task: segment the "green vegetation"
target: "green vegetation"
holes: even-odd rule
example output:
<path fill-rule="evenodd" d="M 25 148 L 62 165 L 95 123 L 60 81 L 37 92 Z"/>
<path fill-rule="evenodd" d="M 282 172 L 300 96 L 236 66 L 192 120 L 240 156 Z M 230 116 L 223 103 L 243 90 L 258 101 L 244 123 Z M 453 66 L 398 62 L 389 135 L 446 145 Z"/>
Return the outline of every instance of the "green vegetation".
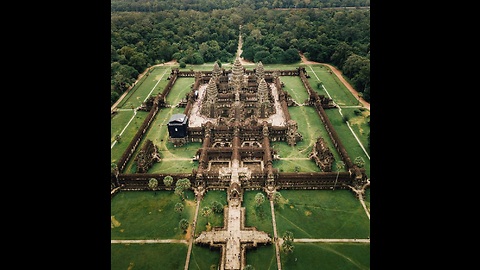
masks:
<path fill-rule="evenodd" d="M 172 191 L 139 191 L 137 192 L 121 192 L 114 197 L 111 202 L 111 216 L 112 222 L 111 235 L 111 239 L 185 239 L 186 235 L 179 229 L 178 224 L 181 218 L 186 218 L 189 223 L 192 224 L 195 208 L 194 197 L 192 191 L 186 191 L 187 200 L 183 201 Z M 180 216 L 175 210 L 175 205 L 178 201 L 184 204 L 184 209 Z"/>
<path fill-rule="evenodd" d="M 295 239 L 302 238 L 361 238 L 366 239 L 370 234 L 370 222 L 360 202 L 353 196 L 351 191 L 347 190 L 324 191 L 306 190 L 282 190 L 281 192 L 287 203 L 275 208 L 275 213 L 277 229 L 277 233 L 280 237 L 285 231 L 289 231 L 293 233 Z"/>
<path fill-rule="evenodd" d="M 120 269 L 158 269 L 160 264 L 162 269 L 184 269 L 185 263 L 185 259 L 187 252 L 188 246 L 184 244 L 169 243 L 165 244 L 111 244 L 111 270 Z M 184 258 L 182 259 L 175 259 L 177 258 Z"/>
<path fill-rule="evenodd" d="M 212 249 L 209 248 L 193 245 L 190 257 L 189 270 L 216 270 L 219 264 L 220 260 L 220 248 Z"/>
<path fill-rule="evenodd" d="M 207 218 L 200 215 L 200 212 L 198 217 L 197 224 L 195 234 L 199 234 L 203 231 L 210 231 L 212 227 L 223 227 L 224 225 L 223 219 L 224 217 L 223 213 L 217 213 L 213 212 L 208 218 L 208 224 L 207 222 Z M 207 193 L 202 200 L 200 204 L 200 209 L 207 207 L 211 207 L 213 202 L 218 202 L 225 206 L 227 205 L 227 199 L 225 191 L 217 191 L 213 190 L 207 192 Z"/>
<path fill-rule="evenodd" d="M 364 239 L 370 236 L 369 220 L 360 202 L 347 190 L 324 191 L 316 190 L 280 190 L 284 200 L 275 206 L 277 232 L 280 237 L 287 231 L 291 231 L 295 238 L 351 238 Z M 111 240 L 169 239 L 185 240 L 193 222 L 196 201 L 192 190 L 185 191 L 186 200 L 182 202 L 181 197 L 175 194 L 173 188 L 169 191 L 157 191 L 121 192 L 114 197 L 111 204 L 112 225 Z M 369 269 L 370 243 L 293 243 L 293 253 L 281 253 L 282 269 L 316 269 L 320 267 L 330 269 Z M 322 171 L 308 157 L 317 138 L 321 136 L 326 140 L 336 160 L 340 160 L 315 109 L 309 106 L 289 107 L 290 116 L 296 121 L 303 140 L 293 147 L 284 142 L 272 142 L 272 146 L 280 155 L 280 159 L 272 164 L 282 172 L 317 172 Z M 166 125 L 172 114 L 183 113 L 184 107 L 161 108 L 142 141 L 149 139 L 157 146 L 162 160 L 152 166 L 148 173 L 190 173 L 198 167 L 198 162 L 191 160 L 202 143 L 191 143 L 178 147 L 168 142 L 168 133 Z M 173 269 L 183 269 L 187 253 L 187 244 L 112 244 L 112 269 L 124 269 L 129 267 L 147 269 L 160 265 Z M 356 135 L 369 153 L 368 136 L 370 132 L 369 111 L 356 107 L 340 109 L 330 109 L 326 112 L 353 161 L 357 157 L 364 158 L 367 175 L 370 175 L 370 159 L 366 156 L 352 132 Z M 111 119 L 111 142 L 123 130 L 121 142 L 114 145 L 111 151 L 112 162 L 119 159 L 148 113 L 139 110 L 132 121 L 133 112 L 126 104 L 140 104 L 128 100 L 145 100 L 149 95 L 164 90 L 153 86 L 159 80 L 150 74 L 122 103 L 125 110 L 120 110 Z M 255 197 L 261 190 L 244 191 L 243 204 L 246 210 L 245 224 L 273 235 L 273 223 L 269 201 L 266 200 L 257 207 Z M 223 214 L 214 212 L 212 202 L 218 202 L 227 206 L 226 191 L 207 191 L 200 205 L 195 235 L 216 226 L 223 227 Z M 339 98 L 345 106 L 358 106 L 356 101 L 346 88 L 336 86 L 335 79 L 323 65 L 312 65 L 307 67 L 312 87 L 316 89 L 317 85 L 312 83 L 313 73 L 309 68 L 313 69 L 330 95 Z M 219 250 L 193 245 L 188 269 L 216 269 L 220 260 Z M 247 263 L 258 269 L 277 269 L 274 244 L 247 251 Z M 168 104 L 175 105 L 190 91 L 194 78 L 179 78 L 166 99 Z M 297 102 L 302 103 L 308 95 L 299 78 L 282 76 L 285 88 Z M 186 70 L 212 70 L 213 63 L 196 66 L 187 65 Z M 175 67 L 160 67 L 151 68 L 151 74 L 159 76 Z M 300 65 L 269 65 L 264 69 L 294 69 Z M 185 219 L 189 224 L 186 234 L 179 226 L 180 219 Z M 127 167 L 126 173 L 135 173 L 135 164 L 131 160 Z M 201 212 L 204 207 L 211 207 L 212 213 L 208 216 L 202 216 Z M 370 189 L 366 190 L 365 204 L 370 210 Z M 185 207 L 182 211 L 174 211 L 179 202 Z M 351 129 L 344 123 L 343 118 L 348 119 Z M 223 68 L 230 69 L 230 63 L 224 63 Z M 167 84 L 166 73 L 161 83 Z M 326 94 L 325 90 L 318 90 L 320 94 Z M 247 65 L 247 69 L 255 67 Z"/>
<path fill-rule="evenodd" d="M 256 249 L 251 249 L 247 250 L 246 255 L 246 263 L 252 265 L 256 269 L 274 270 L 278 269 L 277 266 L 277 261 L 275 251 L 275 245 L 271 245 L 261 246 Z"/>
<path fill-rule="evenodd" d="M 194 65 L 200 65 L 218 60 L 222 63 L 233 63 L 237 51 L 240 34 L 243 41 L 241 57 L 252 62 L 262 61 L 265 65 L 272 64 L 297 64 L 300 60 L 300 51 L 310 60 L 330 64 L 338 68 L 368 102 L 370 98 L 370 17 L 369 0 L 285 1 L 238 1 L 217 1 L 213 0 L 191 1 L 187 4 L 183 1 L 157 1 L 151 0 L 141 1 L 113 0 L 111 6 L 111 105 L 134 84 L 139 74 L 152 66 L 174 61 L 189 69 Z M 330 8 L 339 6 L 352 8 Z"/>
<path fill-rule="evenodd" d="M 284 255 L 281 260 L 282 265 L 282 269 L 299 269 L 306 270 L 329 269 L 362 270 L 366 270 L 370 269 L 370 245 L 362 243 L 294 243 L 295 248 L 294 252 L 286 256 Z"/>
<path fill-rule="evenodd" d="M 296 76 L 281 76 L 280 79 L 284 84 L 285 85 L 283 90 L 285 90 L 292 98 L 296 103 L 301 104 L 305 103 L 308 99 L 309 98 L 308 93 L 303 85 L 302 81 L 301 81 L 300 77 Z"/>
<path fill-rule="evenodd" d="M 261 191 L 245 191 L 244 194 L 243 206 L 244 206 L 246 211 L 245 216 L 245 226 L 250 227 L 255 226 L 257 229 L 273 235 L 272 218 L 270 208 L 270 204 L 268 200 L 267 200 L 257 207 L 255 200 L 255 196 Z"/>

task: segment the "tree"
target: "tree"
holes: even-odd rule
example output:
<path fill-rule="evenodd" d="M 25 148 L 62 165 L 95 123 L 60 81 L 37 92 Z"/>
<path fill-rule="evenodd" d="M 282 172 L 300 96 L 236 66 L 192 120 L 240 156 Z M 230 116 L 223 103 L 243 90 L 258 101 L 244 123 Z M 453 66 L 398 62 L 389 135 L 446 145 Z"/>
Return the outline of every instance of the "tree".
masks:
<path fill-rule="evenodd" d="M 223 211 L 223 206 L 220 202 L 216 201 L 212 201 L 211 206 L 211 207 L 213 211 L 213 212 L 218 213 L 222 213 Z"/>
<path fill-rule="evenodd" d="M 191 187 L 191 183 L 189 179 L 188 178 L 184 178 L 177 180 L 176 184 L 175 193 L 176 194 L 182 197 L 182 201 L 185 200 L 184 190 L 188 189 Z"/>
<path fill-rule="evenodd" d="M 158 180 L 155 178 L 150 178 L 149 183 L 148 181 L 148 185 L 150 189 L 155 191 L 155 195 L 156 195 L 156 191 L 158 186 Z"/>
<path fill-rule="evenodd" d="M 204 206 L 201 210 L 201 214 L 204 218 L 205 216 L 208 224 L 208 217 L 212 214 L 212 210 L 211 207 L 207 206 Z"/>
<path fill-rule="evenodd" d="M 363 167 L 365 163 L 364 159 L 360 156 L 359 156 L 357 157 L 356 157 L 354 161 L 355 165 L 356 165 L 360 168 L 362 168 Z"/>
<path fill-rule="evenodd" d="M 111 174 L 116 176 L 117 177 L 119 173 L 118 166 L 116 163 L 112 162 L 111 165 Z"/>
<path fill-rule="evenodd" d="M 164 177 L 163 180 L 164 185 L 168 188 L 170 188 L 172 186 L 173 182 L 173 180 L 174 180 L 172 176 L 168 175 Z"/>
<path fill-rule="evenodd" d="M 285 241 L 289 241 L 293 242 L 294 239 L 293 234 L 291 231 L 285 231 L 282 237 L 283 240 Z"/>
<path fill-rule="evenodd" d="M 176 212 L 180 214 L 181 214 L 181 213 L 184 209 L 184 205 L 182 203 L 178 202 L 175 205 L 174 209 L 175 211 Z"/>
<path fill-rule="evenodd" d="M 345 164 L 343 161 L 340 161 L 336 162 L 336 164 L 337 174 L 333 189 L 334 191 L 337 182 L 340 170 L 344 168 Z"/>
<path fill-rule="evenodd" d="M 282 245 L 282 249 L 284 253 L 288 254 L 293 252 L 294 248 L 293 244 L 294 240 L 293 233 L 290 231 L 285 231 L 283 237 L 282 236 L 283 241 Z"/>
<path fill-rule="evenodd" d="M 256 194 L 254 200 L 255 200 L 255 204 L 257 208 L 258 207 L 265 201 L 265 196 L 264 194 L 259 192 L 259 193 Z"/>
<path fill-rule="evenodd" d="M 276 191 L 275 193 L 274 191 L 274 203 L 277 204 L 281 204 L 279 203 L 283 202 L 284 199 L 280 192 Z"/>
<path fill-rule="evenodd" d="M 189 223 L 186 219 L 181 219 L 179 222 L 179 227 L 185 234 L 188 228 L 189 224 Z"/>
<path fill-rule="evenodd" d="M 176 186 L 179 187 L 180 187 L 184 190 L 189 189 L 191 187 L 191 183 L 189 179 L 187 178 L 181 178 L 183 179 L 179 179 L 176 183 Z"/>
<path fill-rule="evenodd" d="M 177 186 L 178 187 L 175 187 L 174 193 L 179 196 L 180 196 L 181 200 L 184 201 L 185 199 L 184 195 L 184 191 L 181 187 Z"/>

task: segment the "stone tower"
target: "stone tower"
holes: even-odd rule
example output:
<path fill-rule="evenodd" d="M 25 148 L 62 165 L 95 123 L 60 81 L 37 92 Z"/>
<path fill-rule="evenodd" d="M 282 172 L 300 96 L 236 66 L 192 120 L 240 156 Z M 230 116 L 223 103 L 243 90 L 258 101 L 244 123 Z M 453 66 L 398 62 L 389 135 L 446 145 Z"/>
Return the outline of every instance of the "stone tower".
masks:
<path fill-rule="evenodd" d="M 222 75 L 222 71 L 219 66 L 218 62 L 215 62 L 214 65 L 212 73 L 212 77 L 217 81 L 220 76 Z"/>
<path fill-rule="evenodd" d="M 257 117 L 264 118 L 265 118 L 269 117 L 271 113 L 273 113 L 272 109 L 273 107 L 269 99 L 269 89 L 267 84 L 264 78 L 262 78 L 259 83 L 258 85 L 257 96 L 258 103 L 257 104 Z"/>
<path fill-rule="evenodd" d="M 243 67 L 240 62 L 239 58 L 237 57 L 234 63 L 232 70 L 232 77 L 231 84 L 233 85 L 233 89 L 241 89 L 242 85 L 243 85 L 244 75 L 244 71 Z"/>
<path fill-rule="evenodd" d="M 264 67 L 261 61 L 259 61 L 257 65 L 257 67 L 255 71 L 255 75 L 257 79 L 257 83 L 260 83 L 261 79 L 263 79 L 265 74 L 264 73 Z"/>
<path fill-rule="evenodd" d="M 212 76 L 209 81 L 208 85 L 206 89 L 206 98 L 204 99 L 204 103 L 201 110 L 201 113 L 206 116 L 210 118 L 215 118 L 216 116 L 215 110 L 216 108 L 216 104 L 218 92 L 217 86 L 214 78 Z"/>

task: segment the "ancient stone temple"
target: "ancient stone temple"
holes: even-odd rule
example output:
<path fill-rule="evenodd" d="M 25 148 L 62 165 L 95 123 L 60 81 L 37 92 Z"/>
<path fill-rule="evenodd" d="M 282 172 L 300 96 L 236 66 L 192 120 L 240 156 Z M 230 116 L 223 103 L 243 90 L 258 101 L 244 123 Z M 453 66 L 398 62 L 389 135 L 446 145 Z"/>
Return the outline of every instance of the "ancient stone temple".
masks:
<path fill-rule="evenodd" d="M 235 110 L 239 110 L 239 120 L 243 120 L 250 117 L 261 118 L 267 118 L 275 113 L 274 99 L 270 87 L 265 80 L 263 66 L 260 61 L 254 74 L 247 75 L 238 58 L 236 58 L 231 73 L 223 74 L 216 62 L 202 102 L 201 114 L 208 118 L 215 118 L 219 117 L 234 118 Z M 233 106 L 234 102 L 239 102 L 237 105 Z"/>
<path fill-rule="evenodd" d="M 245 210 L 242 206 L 244 185 L 256 189 L 262 189 L 269 195 L 275 191 L 273 162 L 274 152 L 270 145 L 271 140 L 282 140 L 294 145 L 301 137 L 297 130 L 297 124 L 287 116 L 286 105 L 281 103 L 280 96 L 275 84 L 278 74 L 265 74 L 261 61 L 254 71 L 246 72 L 237 57 L 231 70 L 227 71 L 221 70 L 216 63 L 210 76 L 203 79 L 209 82 L 199 86 L 199 97 L 193 105 L 190 115 L 190 125 L 191 135 L 195 129 L 203 135 L 202 146 L 196 153 L 199 163 L 195 178 L 199 190 L 218 188 L 223 190 L 226 186 L 228 205 L 224 211 L 224 227 L 203 232 L 195 239 L 195 243 L 220 248 L 222 253 L 220 265 L 220 269 L 242 269 L 246 261 L 245 257 L 247 249 L 263 245 L 272 244 L 272 237 L 265 232 L 257 231 L 255 227 L 244 227 Z"/>
<path fill-rule="evenodd" d="M 254 227 L 245 226 L 245 209 L 242 204 L 244 191 L 265 191 L 273 210 L 273 199 L 276 191 L 283 189 L 310 189 L 351 188 L 359 196 L 363 196 L 363 190 L 368 183 L 364 169 L 357 167 L 348 156 L 335 132 L 329 132 L 331 125 L 324 111 L 334 105 L 331 99 L 317 94 L 308 83 L 305 68 L 299 68 L 292 70 L 265 70 L 260 61 L 253 70 L 246 70 L 237 57 L 229 70 L 225 70 L 215 63 L 211 71 L 186 71 L 172 70 L 169 82 L 164 91 L 154 99 L 149 98 L 145 104 L 146 109 L 150 108 L 151 118 L 146 119 L 147 127 L 160 107 L 165 106 L 165 99 L 177 77 L 194 77 L 195 81 L 185 99 L 183 114 L 173 114 L 168 122 L 169 142 L 178 147 L 191 142 L 202 144 L 193 157 L 199 166 L 188 175 L 197 201 L 197 210 L 205 194 L 210 190 L 224 190 L 227 194 L 227 204 L 224 209 L 224 221 L 222 227 L 209 227 L 204 231 L 195 229 L 196 223 L 194 218 L 193 227 L 194 236 L 190 239 L 190 244 L 204 245 L 213 249 L 220 249 L 221 255 L 218 270 L 242 270 L 246 265 L 247 250 L 274 244 L 277 254 L 277 262 L 280 267 L 278 251 L 280 242 L 274 225 L 273 236 Z M 305 105 L 314 107 L 327 128 L 328 133 L 333 144 L 348 168 L 346 172 L 332 173 L 333 154 L 325 140 L 319 136 L 309 156 L 323 171 L 316 173 L 282 172 L 273 166 L 275 159 L 279 159 L 278 153 L 273 149 L 272 142 L 285 142 L 292 147 L 303 138 L 299 132 L 297 122 L 290 117 L 288 106 L 298 106 L 283 88 L 279 76 L 299 76 L 309 94 L 309 98 Z M 112 174 L 112 187 L 120 187 L 124 190 L 148 189 L 147 182 L 153 176 L 147 172 L 155 160 L 161 160 L 157 150 L 151 141 L 147 141 L 137 157 L 138 174 Z M 118 170 L 122 172 L 142 137 L 138 135 L 138 141 L 125 151 L 118 164 Z M 177 179 L 185 177 L 184 172 L 175 175 Z M 165 176 L 158 173 L 157 179 Z M 112 195 L 119 192 L 114 189 Z"/>

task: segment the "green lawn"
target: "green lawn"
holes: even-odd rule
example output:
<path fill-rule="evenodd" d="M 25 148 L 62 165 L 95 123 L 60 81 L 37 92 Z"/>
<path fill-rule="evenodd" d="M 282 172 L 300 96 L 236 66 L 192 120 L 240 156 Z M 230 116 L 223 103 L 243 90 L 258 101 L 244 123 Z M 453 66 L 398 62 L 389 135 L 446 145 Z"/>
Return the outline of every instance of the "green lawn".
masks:
<path fill-rule="evenodd" d="M 258 230 L 263 231 L 273 236 L 273 226 L 270 206 L 269 202 L 265 193 L 259 190 L 254 190 L 250 191 L 245 191 L 244 193 L 242 206 L 244 206 L 246 210 L 245 217 L 245 227 L 256 227 Z M 262 193 L 265 197 L 265 201 L 260 206 L 256 206 L 254 197 L 258 193 Z"/>
<path fill-rule="evenodd" d="M 272 245 L 260 245 L 256 248 L 252 249 L 247 249 L 246 254 L 246 264 L 252 265 L 255 269 L 270 270 L 274 270 L 278 269 L 277 267 L 277 263 L 275 245 L 271 244 Z"/>
<path fill-rule="evenodd" d="M 111 270 L 119 270 L 136 269 L 140 270 L 155 269 L 172 269 L 179 270 L 184 269 L 188 246 L 185 244 L 173 244 L 169 243 L 167 244 L 111 244 Z"/>
<path fill-rule="evenodd" d="M 277 230 L 279 236 L 283 235 L 286 231 L 291 231 L 295 238 L 367 238 L 370 234 L 370 222 L 360 202 L 355 197 L 351 191 L 347 190 L 284 190 L 280 192 L 285 199 L 287 203 L 275 207 L 275 211 Z"/>
<path fill-rule="evenodd" d="M 370 237 L 370 221 L 358 199 L 348 190 L 279 190 L 285 200 L 274 208 L 278 236 L 282 236 L 285 231 L 291 231 L 295 238 L 355 238 L 362 239 Z M 171 191 L 138 191 L 134 192 L 119 192 L 111 201 L 111 240 L 167 239 L 186 240 L 186 234 L 178 226 L 180 219 L 185 218 L 192 224 L 196 205 L 193 191 L 186 191 L 187 199 L 183 201 Z M 330 96 L 342 107 L 341 112 L 349 121 L 351 129 L 346 125 L 338 108 L 325 110 L 352 160 L 359 156 L 363 158 L 367 175 L 370 175 L 370 166 L 368 138 L 370 132 L 369 111 L 344 107 L 360 105 L 346 87 L 324 65 L 311 65 L 307 66 L 298 63 L 290 65 L 264 65 L 266 70 L 294 69 L 303 65 L 310 76 L 309 81 L 313 89 L 322 95 Z M 288 254 L 280 253 L 282 269 L 370 269 L 370 243 L 294 243 L 294 253 Z M 119 159 L 149 112 L 138 111 L 135 116 L 131 107 L 138 107 L 148 96 L 160 93 L 168 83 L 167 77 L 175 66 L 162 66 L 153 68 L 134 88 L 120 104 L 118 113 L 111 118 L 111 158 L 113 163 Z M 340 159 L 318 115 L 312 106 L 289 107 L 290 116 L 296 121 L 303 140 L 293 147 L 284 142 L 270 143 L 280 156 L 280 160 L 274 161 L 273 166 L 281 172 L 318 172 L 322 171 L 308 157 L 316 140 L 320 136 L 326 140 L 336 160 Z M 174 243 L 158 243 L 154 244 L 111 244 L 111 269 L 184 269 L 189 245 Z M 159 150 L 162 161 L 153 165 L 148 173 L 190 173 L 199 166 L 192 159 L 202 143 L 188 143 L 180 147 L 174 147 L 168 140 L 167 124 L 172 114 L 185 112 L 183 107 L 160 108 L 141 144 L 147 139 L 152 140 Z M 244 191 L 243 205 L 246 209 L 245 226 L 252 226 L 273 236 L 273 224 L 269 200 L 257 207 L 254 198 L 257 193 L 265 193 L 259 190 Z M 201 207 L 210 206 L 213 200 L 227 205 L 225 190 L 207 192 L 201 202 L 195 234 L 215 226 L 223 227 L 223 214 L 213 214 L 207 218 L 201 215 Z M 217 269 L 220 258 L 220 250 L 193 245 L 188 269 L 204 270 Z M 247 263 L 258 269 L 272 270 L 277 269 L 275 245 L 263 245 L 247 251 Z M 194 78 L 179 78 L 166 98 L 167 104 L 174 106 L 191 90 Z M 299 78 L 282 76 L 281 80 L 285 83 L 285 89 L 297 103 L 303 103 L 308 95 Z M 213 62 L 196 66 L 188 65 L 183 70 L 213 70 Z M 136 171 L 134 162 L 130 161 L 125 172 L 132 173 Z M 174 207 L 179 201 L 186 208 L 180 213 L 175 212 Z M 370 190 L 366 190 L 365 205 L 370 209 Z M 121 141 L 114 144 L 115 136 L 121 133 Z M 225 69 L 231 69 L 231 63 L 222 63 Z M 257 66 L 253 64 L 244 67 L 251 70 Z M 316 87 L 319 79 L 324 87 Z M 366 155 L 361 144 L 366 148 Z"/>
<path fill-rule="evenodd" d="M 193 191 L 187 191 L 188 199 L 182 202 L 179 196 L 175 195 L 173 191 L 137 191 L 135 192 L 121 192 L 112 198 L 111 205 L 111 216 L 112 222 L 111 235 L 111 239 L 125 240 L 140 239 L 185 239 L 186 235 L 178 226 L 180 220 L 184 218 L 188 220 L 191 225 L 193 221 L 195 206 Z M 177 202 L 184 204 L 184 209 L 182 213 L 175 212 L 174 207 Z"/>
<path fill-rule="evenodd" d="M 309 270 L 328 269 L 357 270 L 370 270 L 370 245 L 363 243 L 294 243 L 294 252 L 290 254 L 286 255 L 282 253 L 281 258 L 282 269 L 294 269 Z"/>
<path fill-rule="evenodd" d="M 219 265 L 220 259 L 220 248 L 215 249 L 211 249 L 207 247 L 193 245 L 190 257 L 189 270 L 217 270 Z M 170 268 L 175 269 L 181 270 L 184 268 Z M 160 269 L 171 269 L 169 268 L 165 268 L 161 267 Z M 180 259 L 181 261 L 182 257 L 175 257 Z"/>
<path fill-rule="evenodd" d="M 303 85 L 302 81 L 301 81 L 300 77 L 296 76 L 280 76 L 280 79 L 284 84 L 285 85 L 283 89 L 284 90 L 299 104 L 301 104 L 305 103 L 308 99 L 309 98 L 308 93 Z"/>
<path fill-rule="evenodd" d="M 202 208 L 207 207 L 212 207 L 211 205 L 214 200 L 220 203 L 225 206 L 227 205 L 227 199 L 226 192 L 222 191 L 212 190 L 213 191 L 208 191 L 202 200 L 200 204 L 199 213 L 195 234 L 198 235 L 203 231 L 210 231 L 212 227 L 223 227 L 224 225 L 223 219 L 224 217 L 223 213 L 216 213 L 212 212 L 210 216 L 202 216 Z"/>
<path fill-rule="evenodd" d="M 142 104 L 149 96 L 155 96 L 162 92 L 168 83 L 167 79 L 171 72 L 173 68 L 165 66 L 162 66 L 151 69 L 146 75 L 142 77 L 139 81 L 129 92 L 125 98 L 121 101 L 117 107 L 120 109 L 126 108 L 130 109 L 132 108 L 136 108 Z"/>

